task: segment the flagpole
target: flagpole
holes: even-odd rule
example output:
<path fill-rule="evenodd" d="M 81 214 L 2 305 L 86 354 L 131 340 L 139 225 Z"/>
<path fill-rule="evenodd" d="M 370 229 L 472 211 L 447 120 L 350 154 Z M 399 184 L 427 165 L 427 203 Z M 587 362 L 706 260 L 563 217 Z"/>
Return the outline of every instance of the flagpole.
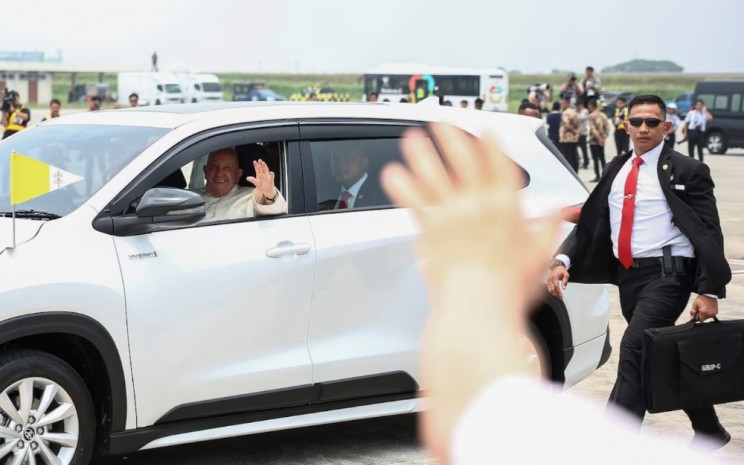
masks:
<path fill-rule="evenodd" d="M 14 250 L 16 247 L 16 205 L 11 201 L 12 207 L 12 249 Z M 10 178 L 9 182 L 11 195 L 11 199 L 12 201 L 13 196 L 12 191 L 13 193 L 13 156 L 16 152 L 13 150 L 11 153 L 10 174 Z"/>
<path fill-rule="evenodd" d="M 12 249 L 14 250 L 16 246 L 16 222 L 15 224 L 16 217 L 16 213 L 15 204 L 13 204 L 12 207 L 12 242 L 13 244 Z"/>

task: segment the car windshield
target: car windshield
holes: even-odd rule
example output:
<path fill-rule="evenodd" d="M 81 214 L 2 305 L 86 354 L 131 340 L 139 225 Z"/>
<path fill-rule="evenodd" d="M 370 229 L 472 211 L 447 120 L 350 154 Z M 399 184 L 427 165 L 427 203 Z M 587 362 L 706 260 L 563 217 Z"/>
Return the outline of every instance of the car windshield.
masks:
<path fill-rule="evenodd" d="M 166 84 L 165 87 L 166 93 L 180 93 L 181 89 L 179 84 Z"/>
<path fill-rule="evenodd" d="M 221 91 L 221 87 L 220 83 L 210 82 L 206 82 L 202 84 L 203 90 L 206 92 L 219 92 Z"/>
<path fill-rule="evenodd" d="M 11 212 L 10 197 L 10 157 L 12 152 L 40 161 L 53 167 L 50 174 L 57 168 L 83 178 L 79 181 L 17 205 L 16 210 L 33 210 L 61 216 L 68 214 L 84 203 L 108 181 L 145 149 L 167 133 L 169 129 L 145 127 L 135 127 L 104 125 L 44 125 L 23 131 L 0 143 L 0 212 Z"/>

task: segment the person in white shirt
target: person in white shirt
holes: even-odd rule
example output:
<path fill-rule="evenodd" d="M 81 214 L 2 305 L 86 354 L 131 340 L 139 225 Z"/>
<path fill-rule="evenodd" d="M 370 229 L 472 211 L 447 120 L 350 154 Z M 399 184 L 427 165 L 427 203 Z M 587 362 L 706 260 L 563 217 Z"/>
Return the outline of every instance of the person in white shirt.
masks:
<path fill-rule="evenodd" d="M 239 167 L 238 156 L 234 148 L 226 148 L 210 153 L 204 171 L 206 182 L 205 188 L 197 191 L 205 199 L 206 215 L 200 222 L 220 221 L 224 220 L 276 215 L 287 213 L 287 203 L 274 184 L 275 173 L 271 172 L 263 160 L 254 161 L 255 176 L 249 176 L 245 178 L 256 187 L 252 188 L 246 187 L 241 188 L 237 185 L 243 174 L 243 170 Z"/>
<path fill-rule="evenodd" d="M 670 149 L 674 149 L 676 138 L 676 131 L 682 126 L 682 122 L 677 114 L 677 108 L 676 103 L 670 102 L 667 106 L 666 122 L 667 121 L 671 122 L 671 126 L 666 135 L 664 141 L 666 146 L 670 148 Z"/>
<path fill-rule="evenodd" d="M 582 168 L 587 170 L 589 165 L 588 138 L 590 134 L 589 117 L 589 112 L 582 99 L 576 102 L 576 110 L 578 114 L 580 122 L 580 127 L 578 148 L 581 152 L 582 158 Z"/>
<path fill-rule="evenodd" d="M 687 113 L 683 128 L 683 136 L 688 140 L 688 155 L 693 158 L 696 147 L 698 150 L 698 156 L 701 162 L 703 161 L 703 147 L 707 122 L 713 118 L 705 106 L 704 101 L 698 98 L 695 105 L 695 109 Z"/>
<path fill-rule="evenodd" d="M 644 437 L 628 426 L 622 412 L 606 412 L 586 400 L 566 394 L 556 394 L 529 373 L 527 357 L 518 350 L 520 334 L 525 334 L 529 298 L 544 270 L 543 264 L 553 248 L 560 222 L 557 216 L 540 225 L 528 224 L 522 214 L 519 201 L 520 174 L 493 139 L 478 140 L 451 126 L 437 124 L 430 127 L 442 157 L 422 131 L 405 136 L 402 146 L 408 168 L 396 163 L 385 167 L 381 177 L 385 192 L 398 206 L 411 208 L 419 227 L 417 245 L 432 306 L 422 339 L 421 370 L 428 408 L 422 415 L 420 426 L 423 442 L 439 463 L 461 465 L 496 463 L 521 463 L 622 464 L 643 463 L 706 464 L 712 461 L 695 448 L 689 448 L 672 438 Z"/>

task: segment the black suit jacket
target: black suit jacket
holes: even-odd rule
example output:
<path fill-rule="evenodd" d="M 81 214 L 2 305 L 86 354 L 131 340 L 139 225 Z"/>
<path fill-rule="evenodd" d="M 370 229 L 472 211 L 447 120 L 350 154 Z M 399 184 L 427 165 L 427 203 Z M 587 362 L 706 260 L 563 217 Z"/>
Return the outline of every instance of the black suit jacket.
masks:
<path fill-rule="evenodd" d="M 359 190 L 354 204 L 354 208 L 360 208 L 382 206 L 387 206 L 392 204 L 380 188 L 378 183 L 368 177 L 362 185 Z M 339 200 L 336 198 L 318 202 L 318 211 L 332 210 L 337 208 Z M 337 189 L 340 191 L 342 186 Z"/>
<path fill-rule="evenodd" d="M 714 193 L 714 186 L 708 166 L 665 146 L 660 154 L 657 171 L 661 187 L 671 210 L 674 223 L 693 245 L 697 259 L 693 291 L 700 294 L 715 294 L 721 298 L 725 297 L 725 285 L 731 280 L 731 271 L 724 255 L 724 245 Z M 601 179 L 583 206 L 578 224 L 559 248 L 559 252 L 568 256 L 571 260 L 570 276 L 572 281 L 584 283 L 608 283 L 617 284 L 617 274 L 618 262 L 613 253 L 610 228 L 608 197 L 614 180 L 624 163 L 632 156 L 631 152 L 616 157 L 608 163 Z M 683 190 L 674 186 L 684 186 Z"/>

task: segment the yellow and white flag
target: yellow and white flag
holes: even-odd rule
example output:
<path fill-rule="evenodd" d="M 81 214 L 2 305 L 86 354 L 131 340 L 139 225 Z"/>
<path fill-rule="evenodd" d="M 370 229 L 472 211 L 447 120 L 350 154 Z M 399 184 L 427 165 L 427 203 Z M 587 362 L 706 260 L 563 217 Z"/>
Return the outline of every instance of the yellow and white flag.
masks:
<path fill-rule="evenodd" d="M 10 172 L 10 204 L 16 205 L 48 193 L 84 179 L 84 178 L 35 159 L 20 154 L 12 151 L 11 155 Z"/>

